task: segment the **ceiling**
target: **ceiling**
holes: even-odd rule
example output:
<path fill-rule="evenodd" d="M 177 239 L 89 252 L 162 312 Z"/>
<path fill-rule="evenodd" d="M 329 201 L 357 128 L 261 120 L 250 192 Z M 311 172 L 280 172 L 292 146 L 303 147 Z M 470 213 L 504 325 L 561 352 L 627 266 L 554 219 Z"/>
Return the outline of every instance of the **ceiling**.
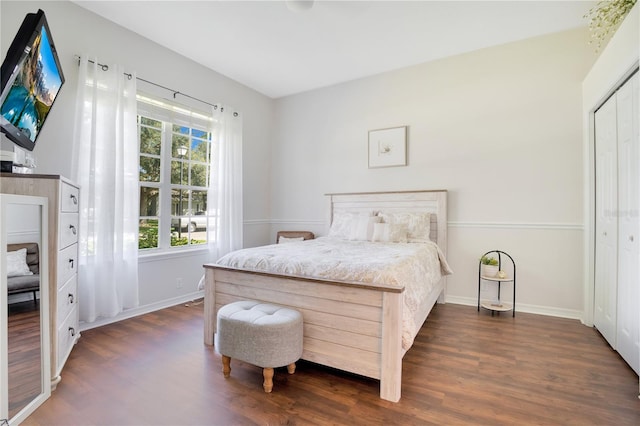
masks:
<path fill-rule="evenodd" d="M 483 48 L 587 25 L 584 15 L 596 2 L 590 1 L 342 1 L 316 0 L 310 9 L 301 11 L 283 1 L 79 1 L 74 3 L 272 98 L 277 98 Z"/>

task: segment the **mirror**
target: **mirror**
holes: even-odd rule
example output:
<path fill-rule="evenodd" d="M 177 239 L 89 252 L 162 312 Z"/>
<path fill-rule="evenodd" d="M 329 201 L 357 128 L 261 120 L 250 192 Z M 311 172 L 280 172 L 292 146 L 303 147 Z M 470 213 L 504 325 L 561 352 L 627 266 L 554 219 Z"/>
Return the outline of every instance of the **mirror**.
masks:
<path fill-rule="evenodd" d="M 0 423 L 6 418 L 9 425 L 19 424 L 50 395 L 50 368 L 48 272 L 47 198 L 0 194 L 0 259 L 1 265 L 0 284 L 0 325 L 0 373 L 1 378 Z"/>

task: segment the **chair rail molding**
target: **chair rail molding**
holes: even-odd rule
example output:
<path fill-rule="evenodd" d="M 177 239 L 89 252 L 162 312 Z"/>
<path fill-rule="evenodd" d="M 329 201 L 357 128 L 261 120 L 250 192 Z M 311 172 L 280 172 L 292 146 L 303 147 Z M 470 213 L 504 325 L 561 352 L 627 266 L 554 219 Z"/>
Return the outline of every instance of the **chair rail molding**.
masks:
<path fill-rule="evenodd" d="M 449 221 L 447 225 L 451 228 L 468 228 L 491 229 L 527 229 L 550 230 L 561 230 L 584 231 L 585 227 L 582 223 L 562 223 L 540 222 L 487 222 L 465 221 Z M 323 220 L 280 219 L 252 219 L 243 221 L 245 225 L 298 225 L 323 226 L 327 223 Z"/>
<path fill-rule="evenodd" d="M 547 223 L 539 222 L 541 223 L 531 222 L 477 222 L 449 221 L 447 225 L 451 228 L 473 228 L 496 229 L 527 229 L 550 230 L 564 230 L 583 231 L 585 228 L 583 224 L 575 223 Z"/>

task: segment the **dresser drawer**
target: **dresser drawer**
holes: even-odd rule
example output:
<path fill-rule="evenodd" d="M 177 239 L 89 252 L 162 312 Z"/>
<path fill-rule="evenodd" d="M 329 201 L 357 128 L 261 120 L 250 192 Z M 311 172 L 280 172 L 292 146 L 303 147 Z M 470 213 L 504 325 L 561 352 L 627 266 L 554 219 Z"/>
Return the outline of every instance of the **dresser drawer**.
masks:
<path fill-rule="evenodd" d="M 62 287 L 72 276 L 76 274 L 78 266 L 78 260 L 77 243 L 62 250 L 58 253 L 57 266 L 57 278 L 58 288 Z"/>
<path fill-rule="evenodd" d="M 59 219 L 59 240 L 58 249 L 62 249 L 66 247 L 77 242 L 78 236 L 78 213 L 61 213 Z"/>
<path fill-rule="evenodd" d="M 73 345 L 79 336 L 78 321 L 78 311 L 77 307 L 74 307 L 66 318 L 59 326 L 57 332 L 57 341 L 58 345 L 57 350 L 57 362 L 56 369 L 59 371 L 65 363 Z"/>
<path fill-rule="evenodd" d="M 65 283 L 63 287 L 58 290 L 57 299 L 57 322 L 58 324 L 62 323 L 69 314 L 77 305 L 78 300 L 77 297 L 77 275 L 75 275 Z"/>
<path fill-rule="evenodd" d="M 66 183 L 62 182 L 61 185 L 61 189 L 60 212 L 78 212 L 78 200 L 79 189 Z"/>

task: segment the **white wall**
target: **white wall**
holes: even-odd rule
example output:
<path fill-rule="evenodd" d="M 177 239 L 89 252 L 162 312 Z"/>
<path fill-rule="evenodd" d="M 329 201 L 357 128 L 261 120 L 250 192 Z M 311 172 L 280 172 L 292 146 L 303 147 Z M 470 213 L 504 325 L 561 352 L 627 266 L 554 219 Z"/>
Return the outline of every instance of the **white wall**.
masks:
<path fill-rule="evenodd" d="M 422 189 L 447 189 L 449 193 L 449 261 L 456 274 L 449 278 L 447 300 L 475 305 L 477 294 L 477 263 L 481 253 L 498 248 L 511 254 L 517 262 L 517 305 L 523 310 L 580 318 L 583 306 L 583 199 L 581 83 L 596 57 L 584 28 L 486 49 L 277 100 L 271 183 L 273 232 L 279 229 L 308 229 L 323 234 L 326 211 L 325 193 Z M 367 167 L 367 130 L 409 125 L 408 166 L 373 170 Z"/>
<path fill-rule="evenodd" d="M 77 68 L 73 55 L 85 52 L 96 55 L 104 62 L 118 62 L 141 77 L 209 101 L 231 104 L 244 114 L 244 177 L 245 247 L 271 242 L 278 229 L 308 229 L 323 235 L 325 228 L 326 207 L 325 192 L 336 192 L 427 189 L 449 189 L 449 261 L 456 273 L 449 279 L 448 301 L 475 304 L 477 285 L 477 258 L 486 251 L 497 248 L 510 252 L 518 263 L 518 309 L 579 318 L 583 305 L 583 154 L 581 117 L 581 82 L 595 59 L 586 30 L 570 31 L 490 48 L 273 101 L 253 91 L 68 2 L 1 2 L 1 46 L 3 55 L 25 14 L 41 8 L 46 12 L 67 79 L 36 148 L 38 172 L 70 175 L 74 96 Z M 204 254 L 175 259 L 144 259 L 140 265 L 142 304 L 152 305 L 193 292 L 205 258 Z M 367 130 L 409 125 L 408 167 L 367 169 Z M 177 278 L 185 280 L 183 289 L 176 289 Z"/>
<path fill-rule="evenodd" d="M 69 2 L 4 1 L 0 2 L 1 27 L 0 34 L 2 58 L 6 52 L 25 15 L 40 8 L 45 11 L 53 38 L 57 46 L 66 81 L 39 138 L 34 152 L 37 162 L 37 173 L 58 174 L 71 177 L 72 142 L 78 62 L 73 57 L 83 53 L 96 56 L 102 63 L 120 63 L 129 72 L 135 72 L 140 77 L 210 102 L 232 105 L 243 114 L 243 142 L 245 245 L 257 245 L 269 239 L 269 164 L 263 160 L 270 157 L 270 140 L 273 106 L 271 99 L 106 20 Z M 150 305 L 171 298 L 180 298 L 196 291 L 198 281 L 207 258 L 204 253 L 169 260 L 164 256 L 142 260 L 140 264 L 140 299 L 142 305 Z M 178 278 L 183 278 L 183 288 L 176 288 Z M 188 99 L 178 97 L 177 101 L 189 103 Z M 195 104 L 196 107 L 203 108 L 203 104 Z"/>

